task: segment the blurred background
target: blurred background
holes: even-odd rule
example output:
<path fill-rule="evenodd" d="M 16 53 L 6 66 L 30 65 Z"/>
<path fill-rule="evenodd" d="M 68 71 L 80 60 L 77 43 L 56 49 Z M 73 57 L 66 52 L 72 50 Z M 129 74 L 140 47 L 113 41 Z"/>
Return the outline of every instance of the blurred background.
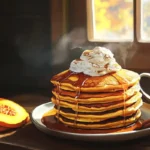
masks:
<path fill-rule="evenodd" d="M 147 20 L 143 24 L 143 32 L 138 30 L 140 24 L 142 13 L 136 17 L 139 12 L 139 5 L 136 4 L 135 0 L 118 0 L 114 1 L 110 0 L 96 0 L 92 2 L 89 0 L 32 0 L 1 0 L 0 3 L 0 91 L 11 91 L 19 89 L 19 90 L 23 89 L 30 90 L 41 89 L 50 90 L 51 88 L 50 80 L 53 75 L 69 67 L 71 61 L 76 58 L 79 58 L 82 51 L 86 49 L 91 49 L 96 46 L 104 46 L 110 48 L 113 52 L 118 62 L 125 68 L 140 72 L 150 71 L 150 45 L 147 39 L 149 39 L 149 27 L 150 26 L 149 21 L 150 15 L 143 12 Z M 138 36 L 139 31 L 142 36 L 144 32 L 144 37 L 141 43 Z M 148 8 L 143 9 L 149 10 L 150 5 L 146 5 Z M 115 42 L 111 40 L 115 37 L 117 37 Z M 91 12 L 93 5 L 94 11 Z M 94 34 L 95 30 L 97 34 Z M 122 38 L 122 41 L 118 40 Z"/>

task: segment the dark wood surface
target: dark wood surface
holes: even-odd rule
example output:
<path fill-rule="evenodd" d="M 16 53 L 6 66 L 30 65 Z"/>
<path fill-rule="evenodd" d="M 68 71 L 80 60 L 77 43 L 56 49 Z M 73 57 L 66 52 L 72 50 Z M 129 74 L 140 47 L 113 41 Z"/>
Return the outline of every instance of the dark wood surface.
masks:
<path fill-rule="evenodd" d="M 107 149 L 113 148 L 118 149 L 126 149 L 130 148 L 135 149 L 149 149 L 150 145 L 150 136 L 135 140 L 122 142 L 117 142 L 117 141 L 112 143 L 110 142 L 88 142 L 68 140 L 51 136 L 39 131 L 31 122 L 29 123 L 23 127 L 16 130 L 9 131 L 0 134 L 0 149 L 8 150 L 13 148 L 16 150 L 24 150 L 28 149 L 35 150 L 55 150 L 59 149 L 59 150 L 63 149 L 74 150 L 78 149 L 85 150 Z M 5 97 L 13 100 L 21 105 L 26 108 L 27 111 L 31 114 L 32 110 L 37 106 L 44 103 L 49 101 L 50 99 L 50 94 L 48 93 L 43 93 L 39 91 L 35 92 L 22 92 L 15 94 L 15 92 L 7 94 L 9 93 L 5 92 L 3 96 L 4 97 Z"/>

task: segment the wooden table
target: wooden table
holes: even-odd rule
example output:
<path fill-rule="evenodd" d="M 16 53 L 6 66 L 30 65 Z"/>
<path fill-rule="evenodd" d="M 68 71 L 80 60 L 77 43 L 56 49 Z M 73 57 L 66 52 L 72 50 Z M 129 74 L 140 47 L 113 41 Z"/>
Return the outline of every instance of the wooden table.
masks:
<path fill-rule="evenodd" d="M 113 142 L 115 143 L 107 142 L 89 142 L 77 141 L 62 139 L 47 135 L 40 131 L 30 122 L 30 123 L 25 126 L 22 128 L 4 133 L 0 134 L 0 150 L 8 150 L 13 148 L 16 150 L 25 150 L 29 149 L 34 150 L 65 150 L 63 149 L 72 150 L 93 150 L 100 149 L 98 150 L 104 149 L 108 149 L 112 148 L 119 149 L 126 149 L 130 148 L 135 149 L 144 149 L 146 150 L 150 148 L 150 136 L 136 140 L 129 141 L 123 142 Z M 5 97 L 13 100 L 25 107 L 28 112 L 31 113 L 33 109 L 37 106 L 50 100 L 50 98 L 49 94 L 43 94 L 38 91 L 39 92 L 23 92 L 19 94 L 8 94 L 10 96 L 4 96 L 7 95 L 7 94 L 3 94 L 3 97 Z"/>

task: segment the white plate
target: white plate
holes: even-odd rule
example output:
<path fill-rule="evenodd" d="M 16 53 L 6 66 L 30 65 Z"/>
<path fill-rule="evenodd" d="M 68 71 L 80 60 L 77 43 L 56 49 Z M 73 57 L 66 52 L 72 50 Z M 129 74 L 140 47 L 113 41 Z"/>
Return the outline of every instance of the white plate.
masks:
<path fill-rule="evenodd" d="M 54 107 L 54 105 L 50 102 L 43 104 L 36 107 L 33 111 L 31 115 L 31 118 L 34 125 L 41 131 L 47 134 L 51 135 L 65 138 L 70 139 L 80 140 L 89 141 L 118 141 L 129 140 L 138 138 L 143 137 L 149 135 L 150 135 L 150 128 L 143 129 L 134 131 L 125 132 L 121 133 L 117 133 L 97 134 L 85 134 L 77 133 L 65 132 L 60 130 L 50 129 L 45 126 L 41 121 L 41 119 L 44 113 L 48 111 Z M 142 107 L 141 108 L 142 113 L 142 117 L 145 121 L 145 119 L 150 119 L 150 104 L 144 103 Z"/>

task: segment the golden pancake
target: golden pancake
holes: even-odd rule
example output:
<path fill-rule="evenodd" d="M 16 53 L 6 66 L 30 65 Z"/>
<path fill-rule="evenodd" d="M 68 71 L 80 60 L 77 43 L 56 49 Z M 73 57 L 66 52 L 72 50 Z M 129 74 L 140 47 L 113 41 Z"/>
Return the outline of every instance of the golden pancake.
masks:
<path fill-rule="evenodd" d="M 110 73 L 103 76 L 91 76 L 85 75 L 82 73 L 78 73 L 72 72 L 68 70 L 62 72 L 52 77 L 51 82 L 56 86 L 61 89 L 69 91 L 78 91 L 80 88 L 80 92 L 89 92 L 87 93 L 96 92 L 109 92 L 123 90 L 127 89 L 135 84 L 140 80 L 140 76 L 136 73 L 132 71 L 124 69 L 122 69 L 119 71 L 114 73 Z"/>
<path fill-rule="evenodd" d="M 131 116 L 132 117 L 129 117 L 125 119 L 124 118 L 119 120 L 109 121 L 107 123 L 107 121 L 95 123 L 82 123 L 78 122 L 74 123 L 74 122 L 69 120 L 62 117 L 59 117 L 59 121 L 68 126 L 82 129 L 109 129 L 123 127 L 130 125 L 134 123 L 139 119 L 141 115 L 141 111 L 139 109 L 136 114 Z"/>
<path fill-rule="evenodd" d="M 80 94 L 76 100 L 76 92 L 70 92 L 62 90 L 59 91 L 61 92 L 56 92 L 56 87 L 52 92 L 53 94 L 56 98 L 57 99 L 61 100 L 59 101 L 64 101 L 72 103 L 76 103 L 77 100 L 79 104 L 90 104 L 98 102 L 101 103 L 114 102 L 128 99 L 129 98 L 135 94 L 140 90 L 140 88 L 138 84 L 137 84 L 124 91 L 120 91 L 108 93 L 92 93 L 94 94 L 90 93 L 80 93 Z"/>
<path fill-rule="evenodd" d="M 78 97 L 78 103 L 83 103 L 83 104 L 99 102 L 110 102 L 119 101 L 123 99 L 127 99 L 132 96 L 139 91 L 140 91 L 140 87 L 139 84 L 135 84 L 135 85 L 124 91 L 120 91 L 103 93 L 98 92 L 96 93 L 84 93 L 86 92 L 82 93 L 82 91 Z M 53 95 L 55 95 L 55 97 L 58 97 L 59 94 L 59 99 L 63 101 L 66 101 L 74 103 L 75 102 L 75 98 L 77 93 L 73 91 L 66 91 L 61 89 L 60 88 L 58 93 L 57 88 L 54 88 L 52 91 Z"/>
<path fill-rule="evenodd" d="M 85 104 L 76 103 L 72 103 L 65 101 L 61 101 L 61 99 L 57 105 L 57 101 L 55 97 L 51 97 L 53 98 L 51 99 L 53 103 L 57 106 L 58 104 L 61 107 L 67 108 L 71 108 L 73 111 L 84 112 L 102 112 L 114 109 L 123 107 L 127 107 L 132 104 L 136 102 L 140 97 L 141 99 L 142 94 L 139 92 L 137 93 L 133 96 L 128 99 L 115 102 L 109 102 L 101 103 L 101 101 L 99 102 L 94 103 L 90 104 L 89 103 Z"/>
<path fill-rule="evenodd" d="M 128 117 L 119 118 L 109 119 L 108 120 L 94 123 L 94 122 L 89 123 L 83 122 L 75 122 L 69 119 L 67 119 L 61 116 L 59 116 L 59 121 L 68 126 L 77 128 L 86 129 L 109 129 L 123 127 L 133 124 L 140 118 L 141 114 L 141 112 L 139 108 L 136 113 Z M 52 110 L 48 112 L 48 116 L 55 115 L 57 119 L 58 118 L 56 114 L 56 109 L 52 109 Z"/>
<path fill-rule="evenodd" d="M 112 111 L 110 111 L 106 112 L 108 111 L 101 113 L 82 113 L 70 112 L 65 109 L 63 109 L 57 110 L 56 108 L 56 112 L 58 113 L 65 118 L 76 121 L 85 122 L 98 122 L 112 118 L 121 117 L 119 116 L 123 117 L 130 116 L 136 112 L 142 105 L 143 103 L 141 99 L 138 100 L 138 101 L 130 106 L 124 108 L 124 107 L 119 109 L 115 109 Z"/>

